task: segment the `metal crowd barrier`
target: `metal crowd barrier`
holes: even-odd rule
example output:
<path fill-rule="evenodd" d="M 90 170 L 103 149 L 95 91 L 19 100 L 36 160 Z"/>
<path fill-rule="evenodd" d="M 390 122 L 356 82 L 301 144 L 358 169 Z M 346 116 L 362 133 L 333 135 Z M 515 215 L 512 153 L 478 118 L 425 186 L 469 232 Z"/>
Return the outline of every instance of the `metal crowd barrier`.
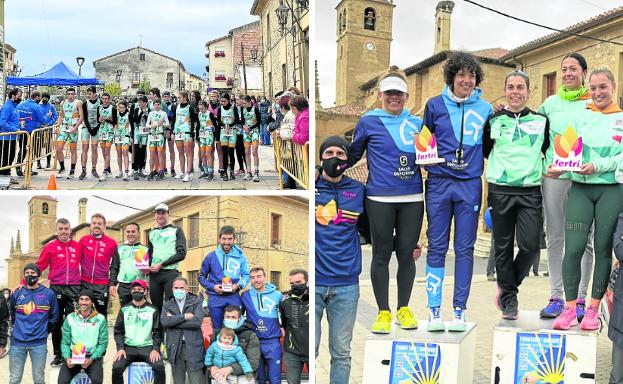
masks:
<path fill-rule="evenodd" d="M 309 143 L 302 145 L 297 144 L 290 140 L 283 140 L 277 135 L 273 135 L 274 142 L 273 142 L 277 165 L 277 170 L 279 174 L 280 189 L 283 189 L 283 176 L 282 171 L 295 180 L 298 184 L 303 186 L 309 190 Z"/>
<path fill-rule="evenodd" d="M 24 183 L 23 187 L 27 188 L 30 181 L 30 172 L 28 171 L 29 151 L 28 147 L 30 142 L 30 134 L 25 131 L 18 131 L 16 132 L 7 132 L 0 133 L 0 171 L 4 171 L 13 169 L 22 168 L 24 175 Z M 22 151 L 22 157 L 21 161 L 18 161 L 18 154 L 20 154 L 20 149 L 26 151 L 25 155 Z"/>
<path fill-rule="evenodd" d="M 30 134 L 28 157 L 28 167 L 26 168 L 24 185 L 27 189 L 30 186 L 32 167 L 35 161 L 43 159 L 50 155 L 55 155 L 55 146 L 56 138 L 58 134 L 56 125 L 34 129 Z M 56 162 L 56 157 L 54 156 Z"/>

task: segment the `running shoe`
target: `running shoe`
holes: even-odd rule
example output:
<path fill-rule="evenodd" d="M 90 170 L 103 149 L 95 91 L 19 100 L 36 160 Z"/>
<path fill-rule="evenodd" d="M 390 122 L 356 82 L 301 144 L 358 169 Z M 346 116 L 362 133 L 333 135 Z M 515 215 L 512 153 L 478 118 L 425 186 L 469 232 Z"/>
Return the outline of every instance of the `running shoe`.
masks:
<path fill-rule="evenodd" d="M 551 319 L 556 318 L 560 315 L 563 310 L 565 304 L 562 298 L 556 296 L 552 296 L 549 301 L 548 305 L 540 311 L 540 318 L 546 318 Z"/>
<path fill-rule="evenodd" d="M 259 182 L 260 180 L 259 171 L 256 170 L 254 175 L 253 178 L 253 182 Z"/>
<path fill-rule="evenodd" d="M 189 182 L 190 180 L 189 174 L 187 173 L 185 173 L 183 178 L 182 181 L 185 182 Z"/>
<path fill-rule="evenodd" d="M 496 295 L 494 299 L 494 303 L 495 305 L 498 310 L 503 311 L 503 305 L 501 301 L 502 290 L 498 285 L 498 290 Z"/>
<path fill-rule="evenodd" d="M 159 174 L 158 172 L 157 180 L 163 180 L 164 178 L 164 172 L 160 172 Z"/>
<path fill-rule="evenodd" d="M 185 174 L 183 173 L 179 173 L 181 174 L 175 174 L 177 175 L 173 176 L 174 179 L 178 179 L 178 180 L 183 178 Z M 172 176 L 174 172 L 172 170 Z"/>
<path fill-rule="evenodd" d="M 252 179 L 253 177 L 254 176 L 250 173 L 246 173 L 243 178 L 243 180 L 247 181 Z"/>
<path fill-rule="evenodd" d="M 85 179 L 87 174 L 85 169 L 82 169 L 80 176 L 79 174 L 79 179 L 81 180 Z"/>
<path fill-rule="evenodd" d="M 214 174 L 215 173 L 212 172 L 208 173 L 206 177 L 207 181 L 212 181 L 214 178 Z"/>
<path fill-rule="evenodd" d="M 99 179 L 99 181 L 105 181 L 107 178 L 109 174 L 107 170 L 104 170 L 102 175 Z"/>
<path fill-rule="evenodd" d="M 61 176 L 65 173 L 65 169 L 63 168 L 62 168 L 58 171 L 57 176 Z"/>
<path fill-rule="evenodd" d="M 589 305 L 584 314 L 580 326 L 582 330 L 592 331 L 600 329 L 599 311 L 598 307 L 591 306 Z"/>
<path fill-rule="evenodd" d="M 171 174 L 170 172 L 171 177 L 175 177 L 176 175 L 176 173 L 174 169 L 171 169 Z"/>
<path fill-rule="evenodd" d="M 70 171 L 67 177 L 67 179 L 73 179 L 75 175 L 75 172 L 74 171 Z"/>
<path fill-rule="evenodd" d="M 123 173 L 123 177 L 122 177 L 124 181 L 127 181 L 129 179 L 129 175 L 127 171 Z"/>
<path fill-rule="evenodd" d="M 233 170 L 231 171 L 230 172 L 229 179 L 231 180 L 235 180 L 235 175 Z"/>
<path fill-rule="evenodd" d="M 578 322 L 582 322 L 583 318 L 584 317 L 586 308 L 585 299 L 577 299 L 576 306 L 576 315 Z"/>
<path fill-rule="evenodd" d="M 99 179 L 100 176 L 99 175 L 97 171 L 95 170 L 97 169 L 92 169 L 92 172 L 91 173 L 94 178 Z"/>
<path fill-rule="evenodd" d="M 206 171 L 202 172 L 200 176 L 198 177 L 199 179 L 206 178 L 208 176 L 206 172 L 204 172 Z"/>
<path fill-rule="evenodd" d="M 505 304 L 502 312 L 502 318 L 508 320 L 516 320 L 518 317 L 518 304 L 517 297 L 514 295 L 508 299 L 506 304 Z"/>
<path fill-rule="evenodd" d="M 444 323 L 441 317 L 440 308 L 438 307 L 433 307 L 429 309 L 429 321 L 427 327 L 427 331 L 434 332 L 445 331 Z"/>
<path fill-rule="evenodd" d="M 448 331 L 453 332 L 465 332 L 467 329 L 465 312 L 466 311 L 459 307 L 455 307 L 453 313 L 453 319 L 451 323 L 448 328 Z"/>
<path fill-rule="evenodd" d="M 139 175 L 136 171 L 133 176 L 133 180 L 139 180 Z"/>
<path fill-rule="evenodd" d="M 488 274 L 487 276 L 487 280 L 490 281 L 496 281 L 496 278 L 494 274 Z"/>
<path fill-rule="evenodd" d="M 417 329 L 418 325 L 417 320 L 414 315 L 410 308 L 405 306 L 400 308 L 397 313 L 396 319 L 396 323 L 403 329 Z"/>
<path fill-rule="evenodd" d="M 386 334 L 390 333 L 391 329 L 392 316 L 390 311 L 384 310 L 380 310 L 373 324 L 372 329 L 372 333 Z M 231 173 L 233 174 L 233 170 Z"/>
<path fill-rule="evenodd" d="M 117 178 L 122 178 L 124 174 L 122 173 L 124 172 L 120 172 L 114 177 Z"/>
<path fill-rule="evenodd" d="M 576 314 L 575 308 L 570 307 L 566 305 L 563 310 L 559 316 L 554 320 L 553 325 L 553 329 L 562 330 L 568 330 L 572 327 L 578 324 Z"/>
<path fill-rule="evenodd" d="M 61 356 L 55 356 L 51 363 L 49 364 L 53 367 L 60 367 L 62 364 L 64 360 Z"/>

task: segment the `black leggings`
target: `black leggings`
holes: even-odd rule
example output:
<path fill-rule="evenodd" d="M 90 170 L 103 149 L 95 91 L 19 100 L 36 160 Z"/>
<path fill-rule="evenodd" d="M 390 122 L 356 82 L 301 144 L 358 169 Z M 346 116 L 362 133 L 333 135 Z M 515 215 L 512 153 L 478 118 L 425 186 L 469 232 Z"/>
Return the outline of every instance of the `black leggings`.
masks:
<path fill-rule="evenodd" d="M 244 140 L 243 135 L 237 135 L 235 151 L 239 166 L 240 171 L 245 169 L 245 153 Z"/>
<path fill-rule="evenodd" d="M 146 145 L 142 145 L 136 144 L 134 147 L 134 151 L 133 158 L 132 167 L 134 171 L 138 171 L 145 168 L 146 162 L 146 157 L 147 147 Z"/>
<path fill-rule="evenodd" d="M 224 169 L 226 173 L 228 169 L 232 171 L 236 170 L 235 169 L 235 149 L 234 147 L 222 146 L 223 156 L 223 169 Z"/>
<path fill-rule="evenodd" d="M 424 212 L 424 202 L 396 203 L 385 203 L 366 199 L 366 208 L 370 223 L 373 256 L 371 266 L 371 278 L 374 293 L 379 310 L 390 310 L 388 297 L 389 283 L 389 264 L 392 252 L 395 250 L 398 263 L 397 277 L 398 304 L 397 308 L 408 306 L 416 273 L 415 262 L 413 258 L 413 252 L 419 240 Z"/>

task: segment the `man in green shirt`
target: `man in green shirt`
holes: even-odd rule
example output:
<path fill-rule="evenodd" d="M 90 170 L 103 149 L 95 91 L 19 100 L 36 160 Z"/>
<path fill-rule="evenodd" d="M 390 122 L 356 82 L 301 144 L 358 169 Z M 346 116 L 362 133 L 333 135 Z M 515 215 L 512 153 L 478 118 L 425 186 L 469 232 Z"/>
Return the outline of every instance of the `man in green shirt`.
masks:
<path fill-rule="evenodd" d="M 110 289 L 109 294 L 111 297 L 119 295 L 121 306 L 123 306 L 132 300 L 130 283 L 136 279 L 146 280 L 144 270 L 136 268 L 138 260 L 149 259 L 149 255 L 148 248 L 140 243 L 140 227 L 138 223 L 133 222 L 126 225 L 125 230 L 125 237 L 126 241 L 118 246 L 111 262 L 110 269 Z"/>
<path fill-rule="evenodd" d="M 169 209 L 167 205 L 163 203 L 159 203 L 155 208 L 155 219 L 157 226 L 150 230 L 148 238 L 148 250 L 150 257 L 150 272 L 149 287 L 151 291 L 151 303 L 161 311 L 164 299 L 169 299 L 172 295 L 172 288 L 173 282 L 179 275 L 179 263 L 186 257 L 186 240 L 182 229 L 169 224 Z"/>
<path fill-rule="evenodd" d="M 137 278 L 131 284 L 132 301 L 121 308 L 114 326 L 114 337 L 118 352 L 113 360 L 112 377 L 112 384 L 124 384 L 123 374 L 128 365 L 134 362 L 144 362 L 152 366 L 154 374 L 154 384 L 165 384 L 165 369 L 159 352 L 162 339 L 161 329 L 159 323 L 159 313 L 157 308 L 147 302 L 145 298 L 148 290 L 146 282 Z"/>
<path fill-rule="evenodd" d="M 103 365 L 102 358 L 108 346 L 108 327 L 106 319 L 103 315 L 97 312 L 94 306 L 94 294 L 92 290 L 83 289 L 79 296 L 79 310 L 67 316 L 62 328 L 62 335 L 61 350 L 64 361 L 61 367 L 58 379 L 58 384 L 69 384 L 82 369 L 89 377 L 92 384 L 101 384 L 103 380 Z"/>

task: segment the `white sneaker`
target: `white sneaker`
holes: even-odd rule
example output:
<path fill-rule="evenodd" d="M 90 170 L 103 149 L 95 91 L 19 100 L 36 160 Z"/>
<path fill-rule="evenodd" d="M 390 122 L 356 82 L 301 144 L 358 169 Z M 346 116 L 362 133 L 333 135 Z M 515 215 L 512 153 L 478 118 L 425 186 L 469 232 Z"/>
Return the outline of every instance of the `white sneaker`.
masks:
<path fill-rule="evenodd" d="M 459 307 L 456 307 L 453 312 L 453 320 L 449 326 L 448 330 L 454 332 L 465 332 L 467 329 L 465 311 Z"/>
<path fill-rule="evenodd" d="M 192 173 L 187 174 L 189 178 L 189 181 L 192 181 L 194 176 L 194 172 L 190 172 Z"/>
<path fill-rule="evenodd" d="M 99 179 L 99 181 L 104 181 L 106 180 L 108 176 L 108 172 L 106 171 L 105 170 L 102 174 L 102 175 Z"/>
<path fill-rule="evenodd" d="M 127 181 L 129 177 L 128 172 L 124 172 L 123 176 L 123 180 L 126 181 Z"/>
<path fill-rule="evenodd" d="M 252 177 L 253 177 L 251 173 L 246 173 L 243 178 L 243 180 L 247 181 L 252 179 Z"/>
<path fill-rule="evenodd" d="M 429 321 L 427 327 L 427 331 L 432 332 L 445 331 L 444 323 L 441 317 L 440 308 L 438 307 L 434 307 L 429 309 Z"/>
<path fill-rule="evenodd" d="M 177 173 L 174 177 L 174 178 L 180 180 L 178 179 L 182 179 L 185 175 L 185 173 Z"/>
<path fill-rule="evenodd" d="M 186 175 L 185 173 L 182 181 L 185 182 L 189 182 L 190 180 L 189 175 L 187 172 Z"/>
<path fill-rule="evenodd" d="M 124 174 L 122 173 L 124 172 L 120 172 L 114 177 L 117 178 L 122 178 Z"/>

